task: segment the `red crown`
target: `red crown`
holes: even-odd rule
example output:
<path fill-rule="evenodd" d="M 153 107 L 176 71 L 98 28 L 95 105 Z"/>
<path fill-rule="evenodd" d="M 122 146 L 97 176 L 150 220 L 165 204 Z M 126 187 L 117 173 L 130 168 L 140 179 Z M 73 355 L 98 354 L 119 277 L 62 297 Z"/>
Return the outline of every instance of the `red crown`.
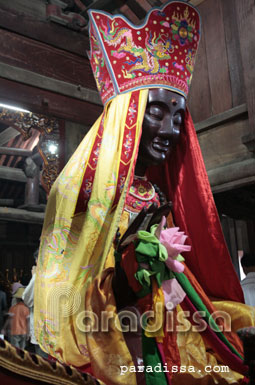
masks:
<path fill-rule="evenodd" d="M 126 92 L 137 89 L 163 87 L 187 96 L 192 76 L 193 69 L 200 36 L 200 20 L 198 11 L 192 6 L 180 1 L 172 1 L 159 8 L 153 8 L 147 16 L 142 26 L 136 26 L 132 24 L 123 16 L 117 15 L 113 16 L 102 11 L 89 10 L 90 24 L 90 60 L 97 86 L 104 104 L 117 95 Z"/>

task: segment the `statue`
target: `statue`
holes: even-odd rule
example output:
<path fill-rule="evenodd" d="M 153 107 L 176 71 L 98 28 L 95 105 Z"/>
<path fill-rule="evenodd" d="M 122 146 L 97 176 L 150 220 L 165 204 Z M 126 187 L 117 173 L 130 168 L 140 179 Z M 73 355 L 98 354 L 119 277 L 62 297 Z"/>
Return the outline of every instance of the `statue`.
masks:
<path fill-rule="evenodd" d="M 243 364 L 241 343 L 225 319 L 215 321 L 212 315 L 232 314 L 238 310 L 243 315 L 242 326 L 252 325 L 251 311 L 244 305 L 242 291 L 227 251 L 191 117 L 186 106 L 186 99 L 191 80 L 200 34 L 199 14 L 194 7 L 184 2 L 173 1 L 151 10 L 141 28 L 131 25 L 123 16 L 112 16 L 100 11 L 90 11 L 90 58 L 93 71 L 104 106 L 104 110 L 61 173 L 51 189 L 41 239 L 35 289 L 35 327 L 36 337 L 42 349 L 59 361 L 92 373 L 107 384 L 132 384 L 141 383 L 169 384 L 173 377 L 180 384 L 194 381 L 197 385 L 208 378 L 223 377 L 229 384 L 237 383 L 246 373 L 247 367 Z M 126 337 L 120 312 L 123 308 L 136 321 L 133 327 L 140 325 L 140 329 Z M 151 311 L 161 322 L 156 331 L 150 319 Z M 176 328 L 181 326 L 185 311 L 189 313 L 185 330 Z M 218 374 L 222 365 L 228 365 L 230 371 Z M 212 372 L 216 365 L 219 369 L 217 373 Z M 180 367 L 190 378 L 184 377 Z"/>

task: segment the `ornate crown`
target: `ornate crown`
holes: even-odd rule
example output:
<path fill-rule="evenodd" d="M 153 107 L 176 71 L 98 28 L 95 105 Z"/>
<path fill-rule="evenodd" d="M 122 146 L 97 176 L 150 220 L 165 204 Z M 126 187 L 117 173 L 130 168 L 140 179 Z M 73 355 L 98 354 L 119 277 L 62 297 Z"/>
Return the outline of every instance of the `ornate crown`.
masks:
<path fill-rule="evenodd" d="M 117 15 L 113 16 L 103 11 L 89 10 L 90 24 L 90 52 L 89 57 L 97 86 L 104 104 L 117 95 L 134 89 L 162 87 L 179 93 L 187 98 L 200 36 L 200 20 L 198 11 L 192 6 L 180 1 L 172 1 L 159 8 L 153 8 L 148 14 L 142 26 L 136 26 L 132 24 L 123 16 Z"/>

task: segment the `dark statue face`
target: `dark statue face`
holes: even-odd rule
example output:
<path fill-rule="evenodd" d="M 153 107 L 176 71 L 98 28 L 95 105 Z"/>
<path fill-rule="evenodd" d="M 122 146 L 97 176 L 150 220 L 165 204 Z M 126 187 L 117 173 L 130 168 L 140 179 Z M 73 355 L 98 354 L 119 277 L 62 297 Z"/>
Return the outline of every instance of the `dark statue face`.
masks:
<path fill-rule="evenodd" d="M 149 89 L 148 100 L 144 117 L 141 141 L 139 148 L 138 158 L 135 171 L 136 175 L 143 175 L 149 165 L 159 165 L 166 160 L 177 143 L 180 135 L 180 130 L 183 122 L 186 105 L 185 98 L 179 94 L 159 87 L 158 89 Z"/>

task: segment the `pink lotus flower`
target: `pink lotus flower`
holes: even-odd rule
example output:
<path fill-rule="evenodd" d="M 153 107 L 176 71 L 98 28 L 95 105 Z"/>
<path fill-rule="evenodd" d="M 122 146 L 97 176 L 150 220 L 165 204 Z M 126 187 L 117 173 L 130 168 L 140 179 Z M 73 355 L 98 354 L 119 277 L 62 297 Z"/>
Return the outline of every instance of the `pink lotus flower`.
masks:
<path fill-rule="evenodd" d="M 181 262 L 176 259 L 180 253 L 191 250 L 191 246 L 187 245 L 184 245 L 185 241 L 186 241 L 187 237 L 184 233 L 179 231 L 179 227 L 168 228 L 164 230 L 164 227 L 166 223 L 166 218 L 162 217 L 161 223 L 158 226 L 155 232 L 155 235 L 166 248 L 168 254 L 168 258 L 165 262 L 169 269 L 175 272 L 179 273 L 184 271 L 184 266 Z"/>

